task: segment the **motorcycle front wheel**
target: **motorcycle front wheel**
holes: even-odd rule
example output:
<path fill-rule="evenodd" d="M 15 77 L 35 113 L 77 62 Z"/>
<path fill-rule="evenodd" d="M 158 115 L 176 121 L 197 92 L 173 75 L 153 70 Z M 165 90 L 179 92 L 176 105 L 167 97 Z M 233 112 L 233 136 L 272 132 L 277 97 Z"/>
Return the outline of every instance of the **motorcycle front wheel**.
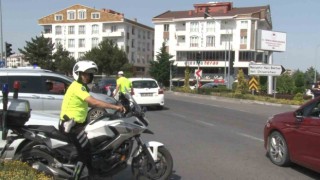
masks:
<path fill-rule="evenodd" d="M 172 172 L 173 166 L 173 161 L 172 157 L 170 153 L 165 147 L 162 146 L 158 148 L 158 154 L 157 159 L 155 162 L 155 172 L 152 172 L 152 165 L 149 160 L 147 155 L 146 152 L 142 152 L 136 157 L 132 159 L 132 172 L 135 179 L 138 180 L 150 179 L 155 180 L 168 180 Z"/>

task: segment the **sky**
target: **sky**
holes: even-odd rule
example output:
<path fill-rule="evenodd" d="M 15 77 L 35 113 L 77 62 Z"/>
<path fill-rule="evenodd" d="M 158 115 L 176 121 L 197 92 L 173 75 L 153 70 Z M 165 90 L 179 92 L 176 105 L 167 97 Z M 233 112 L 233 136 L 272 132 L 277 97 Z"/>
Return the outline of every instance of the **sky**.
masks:
<path fill-rule="evenodd" d="M 18 48 L 24 48 L 26 45 L 26 41 L 30 41 L 41 33 L 42 27 L 38 25 L 38 19 L 56 12 L 76 4 L 79 4 L 98 9 L 111 9 L 124 14 L 126 19 L 132 19 L 136 18 L 140 23 L 153 27 L 152 18 L 161 14 L 169 10 L 173 11 L 194 10 L 193 4 L 212 2 L 226 2 L 228 1 L 180 0 L 110 0 L 1 0 L 2 17 L 3 43 L 8 42 L 12 44 L 13 51 L 18 53 Z M 274 52 L 273 61 L 275 65 L 281 65 L 286 69 L 305 71 L 311 67 L 315 67 L 319 73 L 320 71 L 320 1 L 318 0 L 233 0 L 233 7 L 249 7 L 270 5 L 273 27 L 273 31 L 285 32 L 287 36 L 286 52 Z"/>

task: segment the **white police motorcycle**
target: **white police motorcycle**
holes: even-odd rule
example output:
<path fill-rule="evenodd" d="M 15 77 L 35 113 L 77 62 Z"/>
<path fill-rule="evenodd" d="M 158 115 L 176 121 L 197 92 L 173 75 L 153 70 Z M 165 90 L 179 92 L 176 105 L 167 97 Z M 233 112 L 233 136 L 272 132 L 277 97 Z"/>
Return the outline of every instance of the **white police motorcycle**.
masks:
<path fill-rule="evenodd" d="M 91 166 L 100 176 L 112 176 L 125 169 L 130 161 L 133 175 L 135 179 L 155 179 L 164 180 L 169 179 L 173 168 L 173 160 L 171 154 L 162 143 L 154 141 L 143 142 L 141 138 L 142 133 L 154 134 L 148 128 L 149 123 L 140 107 L 134 100 L 131 95 L 127 93 L 120 101 L 127 111 L 126 113 L 117 113 L 99 118 L 88 123 L 85 129 L 91 146 Z M 1 157 L 6 151 L 12 142 L 18 139 L 23 139 L 24 147 L 18 150 L 14 158 L 26 162 L 34 168 L 50 175 L 57 179 L 83 179 L 88 178 L 88 171 L 82 163 L 77 161 L 77 151 L 74 145 L 59 131 L 53 126 L 31 125 L 25 125 L 30 116 L 29 101 L 17 99 L 16 92 L 13 99 L 8 100 L 7 92 L 3 87 L 3 103 L 1 128 L 3 131 L 2 137 L 7 140 L 6 145 L 1 152 Z M 7 137 L 8 129 L 13 132 Z"/>

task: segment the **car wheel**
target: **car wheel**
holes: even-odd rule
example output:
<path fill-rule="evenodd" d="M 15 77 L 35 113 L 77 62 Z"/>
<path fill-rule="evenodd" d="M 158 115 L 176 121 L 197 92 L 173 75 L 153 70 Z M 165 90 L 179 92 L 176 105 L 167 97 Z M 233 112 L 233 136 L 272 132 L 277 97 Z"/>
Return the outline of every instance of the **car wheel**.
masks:
<path fill-rule="evenodd" d="M 270 159 L 272 162 L 273 163 L 279 166 L 286 166 L 290 164 L 289 152 L 286 141 L 282 135 L 279 132 L 275 131 L 276 132 L 272 132 L 268 139 L 268 155 Z"/>
<path fill-rule="evenodd" d="M 87 122 L 90 122 L 97 119 L 101 117 L 106 113 L 105 109 L 101 108 L 95 108 L 91 109 L 88 113 L 87 118 Z"/>

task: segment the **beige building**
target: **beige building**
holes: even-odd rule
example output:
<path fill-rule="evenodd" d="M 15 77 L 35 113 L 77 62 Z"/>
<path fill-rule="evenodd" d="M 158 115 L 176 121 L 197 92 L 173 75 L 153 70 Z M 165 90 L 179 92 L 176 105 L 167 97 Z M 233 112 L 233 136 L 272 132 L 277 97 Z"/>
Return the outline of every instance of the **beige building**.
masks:
<path fill-rule="evenodd" d="M 161 47 L 163 42 L 166 42 L 168 53 L 174 56 L 173 61 L 173 65 L 177 66 L 177 70 L 174 81 L 183 80 L 185 67 L 188 66 L 192 69 L 191 74 L 194 75 L 195 70 L 199 67 L 202 71 L 202 76 L 201 81 L 205 82 L 217 80 L 226 80 L 232 83 L 235 78 L 239 68 L 243 69 L 246 75 L 248 72 L 248 66 L 250 62 L 266 63 L 267 52 L 258 50 L 256 46 L 257 34 L 257 29 L 272 30 L 271 14 L 269 5 L 254 7 L 234 7 L 232 2 L 208 2 L 210 3 L 196 4 L 193 5 L 194 8 L 189 10 L 169 11 L 164 12 L 152 19 L 155 26 L 155 52 Z"/>
<path fill-rule="evenodd" d="M 43 27 L 43 36 L 51 39 L 53 43 L 62 45 L 75 59 L 79 59 L 86 52 L 97 46 L 102 41 L 105 39 L 109 39 L 117 43 L 118 47 L 126 52 L 129 62 L 133 64 L 135 74 L 143 76 L 147 75 L 149 65 L 154 55 L 154 29 L 143 24 L 137 22 L 137 20 L 130 20 L 125 18 L 124 14 L 108 9 L 97 9 L 88 7 L 81 5 L 75 5 L 58 11 L 47 16 L 43 17 L 38 20 L 38 24 Z"/>
<path fill-rule="evenodd" d="M 30 66 L 30 63 L 26 61 L 25 60 L 23 55 L 21 54 L 14 54 L 12 55 L 6 59 L 8 69 L 9 68 L 23 67 L 27 67 Z"/>

